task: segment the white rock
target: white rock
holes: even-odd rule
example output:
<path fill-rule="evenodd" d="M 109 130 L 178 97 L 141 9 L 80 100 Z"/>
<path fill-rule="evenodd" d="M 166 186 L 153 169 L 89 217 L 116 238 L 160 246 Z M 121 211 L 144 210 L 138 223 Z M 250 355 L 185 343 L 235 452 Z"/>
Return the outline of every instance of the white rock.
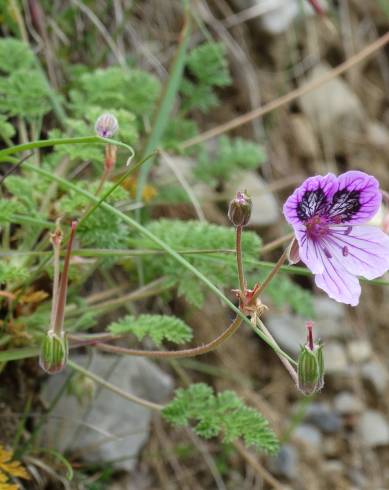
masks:
<path fill-rule="evenodd" d="M 370 359 L 372 352 L 371 344 L 366 340 L 352 340 L 348 342 L 347 347 L 348 353 L 350 358 L 353 362 L 358 363 L 364 362 Z"/>
<path fill-rule="evenodd" d="M 377 394 L 383 394 L 387 387 L 389 379 L 389 374 L 385 367 L 379 362 L 375 361 L 371 361 L 363 365 L 361 371 L 362 378 L 369 383 L 373 388 Z"/>
<path fill-rule="evenodd" d="M 280 216 L 279 206 L 273 194 L 267 190 L 267 185 L 263 179 L 255 172 L 251 171 L 247 171 L 239 174 L 229 182 L 225 192 L 233 198 L 237 191 L 246 191 L 252 200 L 252 211 L 249 226 L 265 226 L 277 223 Z"/>
<path fill-rule="evenodd" d="M 362 401 L 353 394 L 349 392 L 342 392 L 335 396 L 334 402 L 334 406 L 336 411 L 341 415 L 358 414 L 362 412 L 364 407 Z"/>
<path fill-rule="evenodd" d="M 295 18 L 301 15 L 314 15 L 315 13 L 309 3 L 305 0 L 301 2 L 298 0 L 270 0 L 263 2 L 257 1 L 258 11 L 261 5 L 264 7 L 260 11 L 262 14 L 262 22 L 265 29 L 272 34 L 277 34 L 286 31 Z M 324 9 L 326 6 L 326 1 L 321 0 L 320 4 Z"/>
<path fill-rule="evenodd" d="M 114 463 L 115 468 L 129 471 L 135 466 L 137 454 L 148 438 L 151 413 L 150 409 L 133 403 L 104 388 L 97 387 L 95 399 L 82 406 L 74 396 L 64 393 L 49 417 L 45 432 L 46 444 L 62 453 L 66 450 L 77 450 L 86 461 L 111 461 L 123 459 Z M 126 392 L 151 401 L 158 402 L 165 401 L 172 389 L 172 379 L 155 365 L 146 359 L 133 357 L 123 357 L 118 360 L 117 356 L 95 353 L 90 364 L 88 355 L 72 356 L 73 361 L 86 367 L 91 371 Z M 42 398 L 48 403 L 52 401 L 71 372 L 69 367 L 65 372 L 50 377 L 43 387 Z"/>
<path fill-rule="evenodd" d="M 358 428 L 362 441 L 366 446 L 371 447 L 384 446 L 389 444 L 389 426 L 387 421 L 381 413 L 373 410 L 369 410 L 362 415 L 360 419 Z"/>
<path fill-rule="evenodd" d="M 304 113 L 308 116 L 312 124 L 320 134 L 326 134 L 327 139 L 331 138 L 335 145 L 348 137 L 351 132 L 359 134 L 364 127 L 366 116 L 362 105 L 360 101 L 343 79 L 339 78 L 335 78 L 300 98 L 300 103 Z M 310 83 L 316 81 L 326 75 L 332 69 L 329 65 L 322 63 L 314 68 L 310 74 L 306 83 Z"/>
<path fill-rule="evenodd" d="M 347 371 L 348 367 L 348 363 L 346 355 L 343 346 L 338 342 L 327 342 L 323 349 L 325 369 L 326 374 L 343 372 Z"/>

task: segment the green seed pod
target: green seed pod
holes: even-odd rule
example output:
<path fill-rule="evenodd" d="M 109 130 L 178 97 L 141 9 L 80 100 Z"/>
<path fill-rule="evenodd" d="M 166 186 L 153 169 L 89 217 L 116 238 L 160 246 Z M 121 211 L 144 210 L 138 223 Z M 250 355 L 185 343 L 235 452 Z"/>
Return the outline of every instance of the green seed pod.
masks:
<path fill-rule="evenodd" d="M 247 225 L 250 219 L 252 207 L 252 203 L 251 198 L 244 193 L 240 192 L 237 192 L 236 197 L 230 202 L 228 212 L 228 216 L 230 220 L 236 227 L 243 226 Z"/>
<path fill-rule="evenodd" d="M 51 331 L 49 331 L 45 336 L 42 342 L 39 360 L 39 364 L 42 369 L 49 374 L 56 374 L 63 370 L 67 363 L 68 355 L 68 343 L 65 333 L 60 336 Z"/>
<path fill-rule="evenodd" d="M 308 344 L 301 347 L 301 350 L 298 359 L 297 373 L 298 375 L 298 389 L 305 395 L 311 395 L 322 389 L 324 385 L 324 372 L 323 349 L 323 344 L 317 344 L 313 345 L 313 350 Z"/>

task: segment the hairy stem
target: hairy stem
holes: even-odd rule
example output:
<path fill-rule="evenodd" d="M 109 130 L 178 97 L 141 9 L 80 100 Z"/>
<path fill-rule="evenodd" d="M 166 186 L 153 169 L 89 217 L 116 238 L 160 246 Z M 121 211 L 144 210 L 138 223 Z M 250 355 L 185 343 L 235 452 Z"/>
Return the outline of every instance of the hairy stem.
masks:
<path fill-rule="evenodd" d="M 242 261 L 242 251 L 241 242 L 242 230 L 242 226 L 237 226 L 236 229 L 236 251 L 237 269 L 239 282 L 239 286 L 242 293 L 244 293 L 246 286 L 244 275 L 244 271 Z"/>
<path fill-rule="evenodd" d="M 295 383 L 297 384 L 297 374 L 291 363 L 286 358 L 282 356 L 277 352 L 276 353 L 277 355 L 288 372 Z M 276 344 L 276 342 L 274 338 L 270 332 L 261 320 L 260 318 L 257 318 L 257 322 L 262 331 L 267 335 L 272 342 Z"/>
<path fill-rule="evenodd" d="M 180 358 L 193 357 L 205 354 L 216 349 L 236 332 L 242 323 L 242 319 L 240 317 L 236 317 L 229 327 L 216 338 L 205 345 L 193 348 L 176 351 L 148 351 L 124 348 L 103 343 L 96 344 L 95 347 L 104 351 L 127 355 L 134 356 L 138 356 L 154 358 Z"/>

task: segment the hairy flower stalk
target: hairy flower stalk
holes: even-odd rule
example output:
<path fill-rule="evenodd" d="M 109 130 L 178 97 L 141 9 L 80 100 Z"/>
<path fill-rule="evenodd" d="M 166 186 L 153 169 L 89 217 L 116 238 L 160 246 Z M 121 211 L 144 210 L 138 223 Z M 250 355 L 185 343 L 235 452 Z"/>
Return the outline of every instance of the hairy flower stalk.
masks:
<path fill-rule="evenodd" d="M 306 323 L 307 333 L 307 342 L 301 349 L 298 359 L 298 365 L 297 369 L 298 379 L 298 389 L 307 396 L 321 390 L 324 385 L 324 372 L 323 345 L 319 342 L 314 342 L 313 335 L 313 322 L 310 321 Z"/>
<path fill-rule="evenodd" d="M 70 235 L 65 256 L 63 271 L 59 276 L 59 271 L 60 251 L 62 239 L 62 233 L 58 226 L 51 238 L 54 250 L 54 268 L 52 309 L 50 327 L 42 342 L 39 363 L 42 369 L 51 375 L 61 371 L 66 366 L 68 355 L 68 341 L 63 328 L 64 320 L 64 314 L 66 302 L 68 282 L 68 275 L 72 246 L 76 230 L 77 222 L 72 222 Z"/>
<path fill-rule="evenodd" d="M 358 276 L 362 276 L 368 279 L 374 279 L 383 275 L 389 268 L 389 238 L 380 228 L 366 224 L 377 212 L 381 204 L 382 196 L 377 179 L 360 171 L 349 171 L 337 177 L 333 174 L 308 178 L 287 200 L 283 209 L 285 217 L 294 229 L 296 239 L 298 243 L 298 254 L 300 258 L 315 275 L 315 283 L 333 299 L 354 306 L 358 304 L 361 291 Z"/>
<path fill-rule="evenodd" d="M 118 121 L 115 116 L 109 113 L 103 113 L 97 120 L 95 126 L 95 130 L 98 136 L 105 138 L 111 138 L 119 129 Z M 100 182 L 95 194 L 99 194 L 104 184 L 109 177 L 116 164 L 117 150 L 117 146 L 107 143 L 105 147 L 104 172 L 101 177 Z"/>

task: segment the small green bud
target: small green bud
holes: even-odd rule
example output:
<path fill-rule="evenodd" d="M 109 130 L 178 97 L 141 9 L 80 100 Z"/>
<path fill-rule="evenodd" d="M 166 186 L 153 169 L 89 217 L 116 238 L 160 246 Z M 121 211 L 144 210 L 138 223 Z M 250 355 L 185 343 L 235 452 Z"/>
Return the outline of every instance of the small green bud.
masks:
<path fill-rule="evenodd" d="M 39 360 L 39 364 L 42 369 L 49 374 L 56 374 L 63 370 L 67 363 L 68 355 L 68 342 L 65 334 L 59 335 L 55 334 L 53 331 L 49 331 L 45 336 L 42 342 Z"/>
<path fill-rule="evenodd" d="M 247 225 L 250 219 L 252 207 L 252 203 L 251 198 L 244 193 L 240 192 L 237 192 L 236 197 L 230 202 L 228 212 L 228 216 L 230 220 L 236 227 L 243 226 Z"/>
<path fill-rule="evenodd" d="M 93 380 L 81 373 L 78 373 L 74 376 L 73 376 L 68 385 L 68 393 L 75 396 L 81 405 L 86 406 L 93 400 L 96 393 L 96 384 Z"/>
<path fill-rule="evenodd" d="M 324 372 L 323 345 L 320 343 L 314 343 L 312 334 L 313 322 L 307 322 L 308 337 L 307 342 L 301 349 L 298 359 L 297 373 L 298 375 L 298 389 L 305 395 L 311 395 L 322 389 L 324 385 Z"/>

